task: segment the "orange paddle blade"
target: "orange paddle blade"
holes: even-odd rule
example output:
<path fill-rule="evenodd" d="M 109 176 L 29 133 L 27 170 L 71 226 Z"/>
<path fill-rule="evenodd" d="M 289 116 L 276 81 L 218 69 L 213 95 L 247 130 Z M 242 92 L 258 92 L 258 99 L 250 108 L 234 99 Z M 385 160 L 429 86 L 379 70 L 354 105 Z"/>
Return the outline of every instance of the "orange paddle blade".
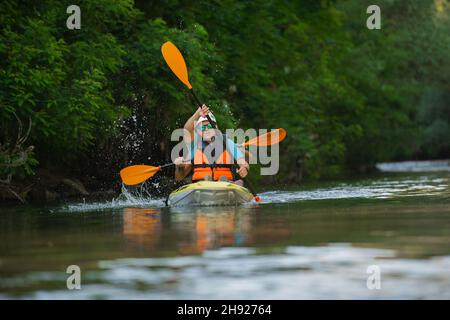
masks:
<path fill-rule="evenodd" d="M 278 128 L 280 129 L 273 130 L 252 139 L 246 142 L 241 146 L 245 147 L 250 145 L 263 146 L 268 146 L 279 143 L 280 142 L 286 137 L 286 131 L 282 128 Z"/>
<path fill-rule="evenodd" d="M 188 72 L 186 64 L 184 59 L 181 53 L 175 45 L 172 42 L 168 41 L 161 46 L 161 51 L 164 58 L 169 67 L 172 71 L 180 80 L 182 82 L 190 89 L 192 89 L 192 86 L 189 81 L 188 76 Z"/>
<path fill-rule="evenodd" d="M 124 184 L 129 185 L 136 185 L 142 183 L 148 179 L 161 169 L 159 165 L 158 167 L 143 165 L 132 165 L 134 166 L 129 166 L 125 168 L 120 171 L 120 176 Z"/>

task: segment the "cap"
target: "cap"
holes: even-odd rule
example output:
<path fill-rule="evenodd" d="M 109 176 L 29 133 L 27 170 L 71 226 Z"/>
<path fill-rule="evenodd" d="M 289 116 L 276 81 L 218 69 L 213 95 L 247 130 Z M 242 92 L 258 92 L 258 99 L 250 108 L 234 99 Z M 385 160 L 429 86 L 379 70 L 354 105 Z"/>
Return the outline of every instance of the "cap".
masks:
<path fill-rule="evenodd" d="M 196 127 L 197 125 L 202 123 L 204 121 L 208 121 L 208 118 L 203 116 L 199 118 L 195 124 Z M 211 120 L 216 124 L 217 124 L 217 122 L 215 117 L 210 111 L 208 114 Z"/>

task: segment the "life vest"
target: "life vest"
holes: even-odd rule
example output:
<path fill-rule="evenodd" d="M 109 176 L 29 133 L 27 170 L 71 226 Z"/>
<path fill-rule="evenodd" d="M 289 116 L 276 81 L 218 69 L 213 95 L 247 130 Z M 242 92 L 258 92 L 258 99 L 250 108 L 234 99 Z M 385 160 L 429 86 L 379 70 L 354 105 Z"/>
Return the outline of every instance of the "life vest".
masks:
<path fill-rule="evenodd" d="M 215 162 L 210 164 L 208 158 L 200 149 L 196 148 L 193 161 L 193 174 L 192 179 L 193 181 L 200 180 L 204 180 L 207 175 L 211 176 L 212 179 L 216 181 L 220 179 L 221 176 L 223 176 L 230 181 L 234 179 L 232 171 L 233 163 L 233 159 L 224 146 L 224 151 L 217 157 Z"/>

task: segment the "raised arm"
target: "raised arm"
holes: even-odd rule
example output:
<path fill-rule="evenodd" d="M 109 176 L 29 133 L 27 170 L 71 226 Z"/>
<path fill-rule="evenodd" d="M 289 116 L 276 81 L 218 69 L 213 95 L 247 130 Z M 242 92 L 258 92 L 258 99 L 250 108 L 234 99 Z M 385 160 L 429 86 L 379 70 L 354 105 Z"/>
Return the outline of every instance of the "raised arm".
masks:
<path fill-rule="evenodd" d="M 203 116 L 209 113 L 209 109 L 206 105 L 202 105 L 202 107 L 199 107 L 196 111 L 186 122 L 184 126 L 184 129 L 188 132 L 185 132 L 184 138 L 187 143 L 188 143 L 194 140 L 194 136 L 195 124 L 201 116 Z"/>

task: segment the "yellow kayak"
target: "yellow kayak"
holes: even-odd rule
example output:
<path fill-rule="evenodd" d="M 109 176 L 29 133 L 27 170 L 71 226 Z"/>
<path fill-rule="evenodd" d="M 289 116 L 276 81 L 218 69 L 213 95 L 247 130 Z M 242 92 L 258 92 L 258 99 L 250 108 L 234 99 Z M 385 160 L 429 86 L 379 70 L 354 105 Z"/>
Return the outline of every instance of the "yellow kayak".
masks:
<path fill-rule="evenodd" d="M 236 184 L 224 181 L 200 181 L 198 182 L 185 185 L 173 191 L 169 196 L 167 202 L 169 206 L 234 206 L 251 202 L 253 196 L 247 188 L 236 185 Z"/>

